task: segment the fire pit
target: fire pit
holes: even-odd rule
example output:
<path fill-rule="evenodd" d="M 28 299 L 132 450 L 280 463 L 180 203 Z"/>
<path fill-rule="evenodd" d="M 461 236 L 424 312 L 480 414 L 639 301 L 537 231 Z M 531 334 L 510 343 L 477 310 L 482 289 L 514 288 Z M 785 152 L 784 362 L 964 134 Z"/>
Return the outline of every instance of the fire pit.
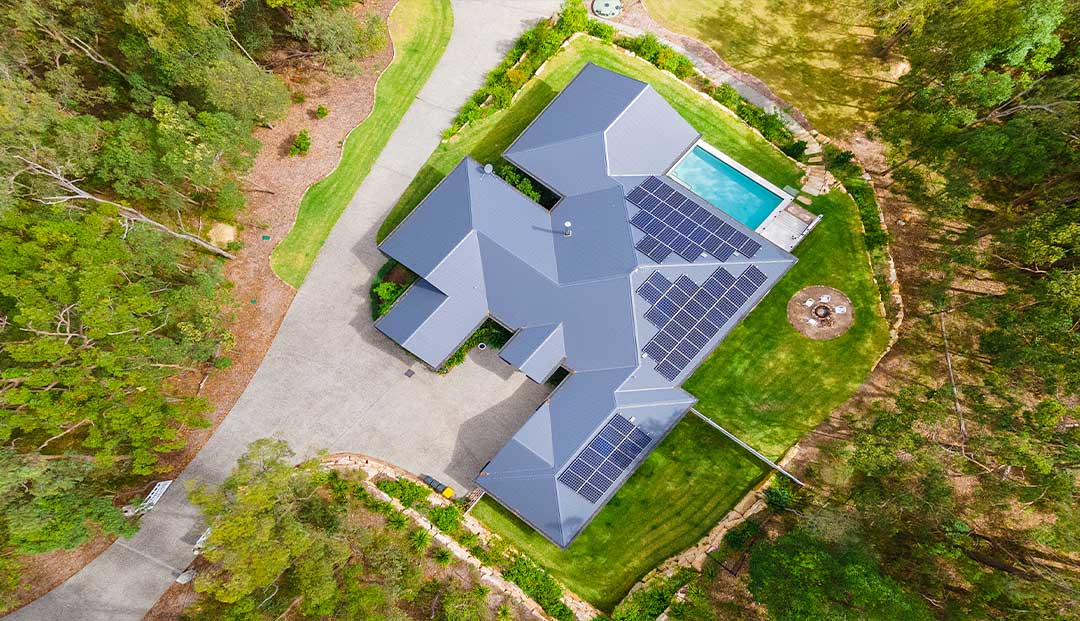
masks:
<path fill-rule="evenodd" d="M 835 338 L 847 331 L 853 324 L 853 312 L 850 299 L 843 293 L 835 288 L 824 286 L 810 286 L 800 291 L 789 300 L 787 311 L 789 321 L 795 329 L 807 337 L 819 340 L 825 340 Z"/>

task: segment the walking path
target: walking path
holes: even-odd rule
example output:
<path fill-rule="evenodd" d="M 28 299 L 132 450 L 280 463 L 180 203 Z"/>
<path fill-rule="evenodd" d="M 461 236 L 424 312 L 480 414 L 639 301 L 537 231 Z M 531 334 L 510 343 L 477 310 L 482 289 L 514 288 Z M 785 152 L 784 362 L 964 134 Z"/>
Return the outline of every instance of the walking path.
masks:
<path fill-rule="evenodd" d="M 137 536 L 119 541 L 62 585 L 8 617 L 12 619 L 77 619 L 81 621 L 140 619 L 193 558 L 191 547 L 204 529 L 196 510 L 186 502 L 185 481 L 196 479 L 218 482 L 224 478 L 249 442 L 268 435 L 285 439 L 303 456 L 321 449 L 361 451 L 415 472 L 431 474 L 456 487 L 468 487 L 472 477 L 545 397 L 548 390 L 515 373 L 488 350 L 445 377 L 427 371 L 372 327 L 367 286 L 384 259 L 375 246 L 374 235 L 383 219 L 436 146 L 459 105 L 482 83 L 486 72 L 497 64 L 519 33 L 537 19 L 556 12 L 559 0 L 453 0 L 454 30 L 446 52 L 328 238 L 305 283 L 298 292 L 263 363 L 226 419 L 157 505 L 142 521 Z M 417 372 L 411 378 L 403 375 L 410 367 Z"/>

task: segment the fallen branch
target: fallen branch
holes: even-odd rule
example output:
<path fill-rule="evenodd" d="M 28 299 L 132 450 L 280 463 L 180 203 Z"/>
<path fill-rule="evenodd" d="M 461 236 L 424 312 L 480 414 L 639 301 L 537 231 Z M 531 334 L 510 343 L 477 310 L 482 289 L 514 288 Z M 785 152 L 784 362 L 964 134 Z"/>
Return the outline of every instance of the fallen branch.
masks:
<path fill-rule="evenodd" d="M 58 439 L 79 428 L 88 424 L 93 426 L 93 422 L 89 419 L 83 419 L 62 432 L 49 438 L 36 449 L 37 451 L 41 451 L 51 442 Z"/>
<path fill-rule="evenodd" d="M 105 199 L 96 196 L 78 187 L 75 181 L 65 178 L 60 170 L 52 170 L 20 156 L 15 157 L 27 164 L 30 173 L 50 178 L 57 186 L 70 193 L 69 195 L 46 197 L 38 198 L 37 202 L 48 205 L 60 204 L 72 200 L 87 200 L 101 204 L 105 204 L 117 208 L 120 216 L 126 220 L 141 222 L 169 235 L 192 243 L 220 256 L 230 259 L 235 259 L 234 255 L 219 247 L 195 235 L 176 231 L 146 216 L 133 208 Z"/>

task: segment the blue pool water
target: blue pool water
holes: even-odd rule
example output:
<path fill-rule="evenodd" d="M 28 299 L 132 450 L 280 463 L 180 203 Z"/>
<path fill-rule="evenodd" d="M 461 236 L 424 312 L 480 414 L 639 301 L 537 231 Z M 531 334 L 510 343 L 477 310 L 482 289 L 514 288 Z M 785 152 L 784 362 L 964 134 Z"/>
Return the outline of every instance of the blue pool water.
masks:
<path fill-rule="evenodd" d="M 698 146 L 693 149 L 678 165 L 672 172 L 674 176 L 699 195 L 752 230 L 756 229 L 781 202 L 783 199 L 702 148 Z"/>

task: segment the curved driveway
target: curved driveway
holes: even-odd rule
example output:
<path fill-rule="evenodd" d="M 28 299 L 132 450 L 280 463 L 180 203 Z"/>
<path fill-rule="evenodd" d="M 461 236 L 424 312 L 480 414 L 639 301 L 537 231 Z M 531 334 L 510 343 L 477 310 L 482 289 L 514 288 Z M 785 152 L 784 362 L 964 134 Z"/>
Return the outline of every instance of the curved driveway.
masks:
<path fill-rule="evenodd" d="M 472 477 L 543 399 L 548 391 L 526 379 L 488 351 L 444 377 L 429 372 L 372 327 L 367 290 L 375 271 L 385 261 L 373 242 L 379 224 L 438 143 L 441 130 L 448 125 L 457 107 L 482 83 L 486 72 L 497 64 L 516 36 L 532 22 L 556 11 L 560 0 L 452 0 L 455 26 L 447 50 L 330 235 L 291 306 L 268 353 L 240 399 L 212 437 L 152 512 L 142 518 L 140 532 L 130 540 L 120 540 L 58 588 L 8 617 L 14 619 L 124 620 L 141 618 L 193 558 L 191 548 L 203 529 L 197 511 L 185 501 L 184 482 L 189 479 L 221 481 L 250 441 L 270 435 L 287 440 L 302 457 L 323 448 L 372 454 L 415 472 L 429 473 L 459 488 L 468 489 Z"/>

